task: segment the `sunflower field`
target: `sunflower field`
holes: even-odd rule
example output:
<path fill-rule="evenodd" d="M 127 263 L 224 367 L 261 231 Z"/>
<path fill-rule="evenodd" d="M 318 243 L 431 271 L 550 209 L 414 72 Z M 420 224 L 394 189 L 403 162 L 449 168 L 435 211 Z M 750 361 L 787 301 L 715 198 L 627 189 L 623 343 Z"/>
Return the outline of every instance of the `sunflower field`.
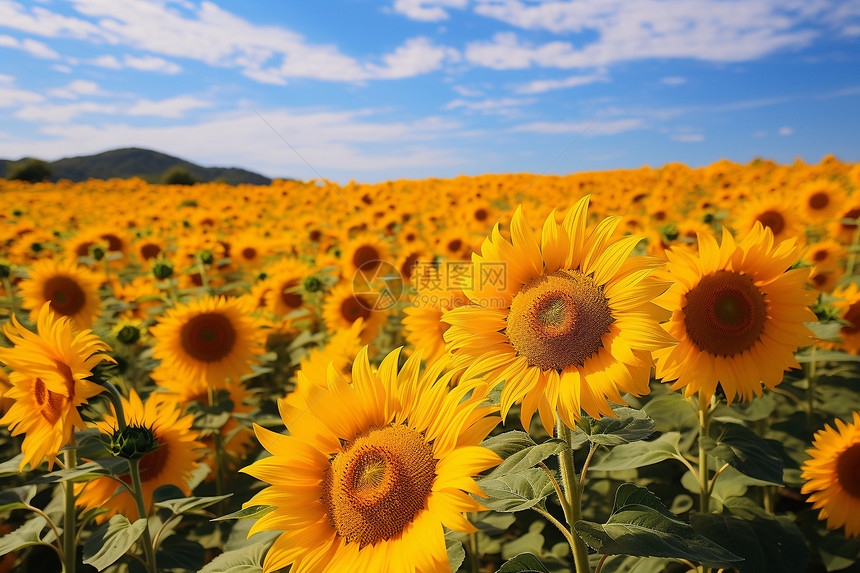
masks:
<path fill-rule="evenodd" d="M 139 179 L 48 183 L 0 182 L 0 481 L 0 571 L 251 572 L 538 573 L 765 573 L 860 572 L 860 167 L 828 157 L 817 165 L 719 162 L 698 170 L 683 165 L 554 176 L 514 174 L 369 184 L 276 180 L 270 186 L 153 185 Z"/>

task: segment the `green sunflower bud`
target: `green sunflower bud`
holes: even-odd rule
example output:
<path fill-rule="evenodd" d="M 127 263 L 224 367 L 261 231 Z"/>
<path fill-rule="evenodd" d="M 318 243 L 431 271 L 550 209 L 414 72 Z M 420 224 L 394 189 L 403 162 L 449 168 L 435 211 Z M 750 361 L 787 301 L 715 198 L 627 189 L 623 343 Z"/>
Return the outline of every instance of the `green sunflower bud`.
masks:
<path fill-rule="evenodd" d="M 315 276 L 306 277 L 303 281 L 302 286 L 305 291 L 310 293 L 315 292 L 322 290 L 323 286 L 322 280 Z"/>
<path fill-rule="evenodd" d="M 122 429 L 115 432 L 110 441 L 109 448 L 112 454 L 116 457 L 122 457 L 131 460 L 139 459 L 148 453 L 156 450 L 159 446 L 158 442 L 151 428 L 129 425 Z"/>
<path fill-rule="evenodd" d="M 103 259 L 106 253 L 105 249 L 100 246 L 96 245 L 91 247 L 90 248 L 90 254 L 94 260 L 99 261 Z"/>
<path fill-rule="evenodd" d="M 11 267 L 7 264 L 0 264 L 0 279 L 3 279 L 8 278 L 11 274 Z"/>
<path fill-rule="evenodd" d="M 207 249 L 200 252 L 199 254 L 200 260 L 203 264 L 207 265 L 211 265 L 214 261 L 214 256 L 211 251 Z"/>
<path fill-rule="evenodd" d="M 134 326 L 130 325 L 126 325 L 121 328 L 117 335 L 117 338 L 121 343 L 130 345 L 138 341 L 140 337 L 140 332 L 138 328 Z"/>
<path fill-rule="evenodd" d="M 173 274 L 174 270 L 173 264 L 166 260 L 162 260 L 154 263 L 152 269 L 153 274 L 157 279 L 162 280 L 170 278 Z"/>

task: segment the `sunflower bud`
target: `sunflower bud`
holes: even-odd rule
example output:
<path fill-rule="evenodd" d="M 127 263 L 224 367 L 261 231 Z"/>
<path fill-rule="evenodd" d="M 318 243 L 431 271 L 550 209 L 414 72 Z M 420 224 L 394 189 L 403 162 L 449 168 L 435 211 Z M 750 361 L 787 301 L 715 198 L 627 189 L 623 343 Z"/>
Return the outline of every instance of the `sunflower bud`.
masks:
<path fill-rule="evenodd" d="M 152 269 L 153 274 L 157 279 L 162 280 L 170 278 L 173 274 L 174 269 L 173 264 L 166 260 L 162 260 L 154 263 Z"/>
<path fill-rule="evenodd" d="M 302 286 L 305 291 L 310 293 L 315 292 L 322 290 L 323 286 L 322 282 L 317 276 L 306 277 L 303 281 Z"/>
<path fill-rule="evenodd" d="M 199 253 L 200 261 L 205 265 L 211 265 L 214 261 L 214 255 L 210 250 L 206 249 Z"/>
<path fill-rule="evenodd" d="M 117 338 L 121 343 L 129 345 L 133 344 L 139 340 L 140 336 L 140 332 L 138 328 L 134 326 L 130 325 L 124 325 L 117 334 Z"/>
<path fill-rule="evenodd" d="M 90 254 L 94 260 L 99 261 L 103 259 L 106 253 L 105 249 L 98 245 L 90 247 Z"/>
<path fill-rule="evenodd" d="M 112 454 L 116 457 L 122 457 L 131 460 L 140 459 L 146 454 L 155 450 L 160 446 L 151 428 L 129 425 L 122 429 L 115 432 L 110 441 L 109 448 Z"/>
<path fill-rule="evenodd" d="M 11 274 L 11 269 L 9 265 L 7 264 L 0 264 L 0 279 L 4 279 L 9 277 Z"/>

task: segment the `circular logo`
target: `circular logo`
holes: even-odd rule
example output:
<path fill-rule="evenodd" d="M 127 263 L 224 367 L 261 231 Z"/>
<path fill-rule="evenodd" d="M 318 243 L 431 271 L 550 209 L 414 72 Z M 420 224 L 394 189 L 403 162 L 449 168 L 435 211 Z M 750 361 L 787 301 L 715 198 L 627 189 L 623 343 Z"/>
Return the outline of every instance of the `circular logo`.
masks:
<path fill-rule="evenodd" d="M 391 309 L 400 301 L 404 291 L 404 285 L 403 278 L 396 266 L 387 261 L 379 260 L 372 260 L 364 262 L 353 275 L 352 289 L 358 303 L 365 308 L 371 311 L 383 311 Z"/>

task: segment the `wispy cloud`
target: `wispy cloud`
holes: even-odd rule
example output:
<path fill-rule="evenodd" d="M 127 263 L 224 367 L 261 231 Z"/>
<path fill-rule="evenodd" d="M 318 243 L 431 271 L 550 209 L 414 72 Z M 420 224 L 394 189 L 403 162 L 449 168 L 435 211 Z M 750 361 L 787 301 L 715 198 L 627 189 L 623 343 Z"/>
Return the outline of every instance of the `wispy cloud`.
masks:
<path fill-rule="evenodd" d="M 458 9 L 465 9 L 468 5 L 468 0 L 395 0 L 393 7 L 394 11 L 414 20 L 430 22 L 445 20 L 449 18 L 449 14 L 447 9 L 453 8 Z"/>
<path fill-rule="evenodd" d="M 43 43 L 32 39 L 27 39 L 19 40 L 11 36 L 5 35 L 0 35 L 0 47 L 5 47 L 19 49 L 29 53 L 35 57 L 43 59 L 51 59 L 55 60 L 60 58 L 59 53 Z"/>
<path fill-rule="evenodd" d="M 513 128 L 513 131 L 549 134 L 562 134 L 583 133 L 583 135 L 610 135 L 646 127 L 644 121 L 638 118 L 628 118 L 615 120 L 590 122 L 586 121 L 572 122 L 535 122 L 519 125 Z"/>
<path fill-rule="evenodd" d="M 561 79 L 536 80 L 514 87 L 514 92 L 522 94 L 537 94 L 560 89 L 565 89 L 582 86 L 598 82 L 605 82 L 609 81 L 609 77 L 602 74 L 595 74 L 593 75 L 587 75 L 573 76 Z"/>

